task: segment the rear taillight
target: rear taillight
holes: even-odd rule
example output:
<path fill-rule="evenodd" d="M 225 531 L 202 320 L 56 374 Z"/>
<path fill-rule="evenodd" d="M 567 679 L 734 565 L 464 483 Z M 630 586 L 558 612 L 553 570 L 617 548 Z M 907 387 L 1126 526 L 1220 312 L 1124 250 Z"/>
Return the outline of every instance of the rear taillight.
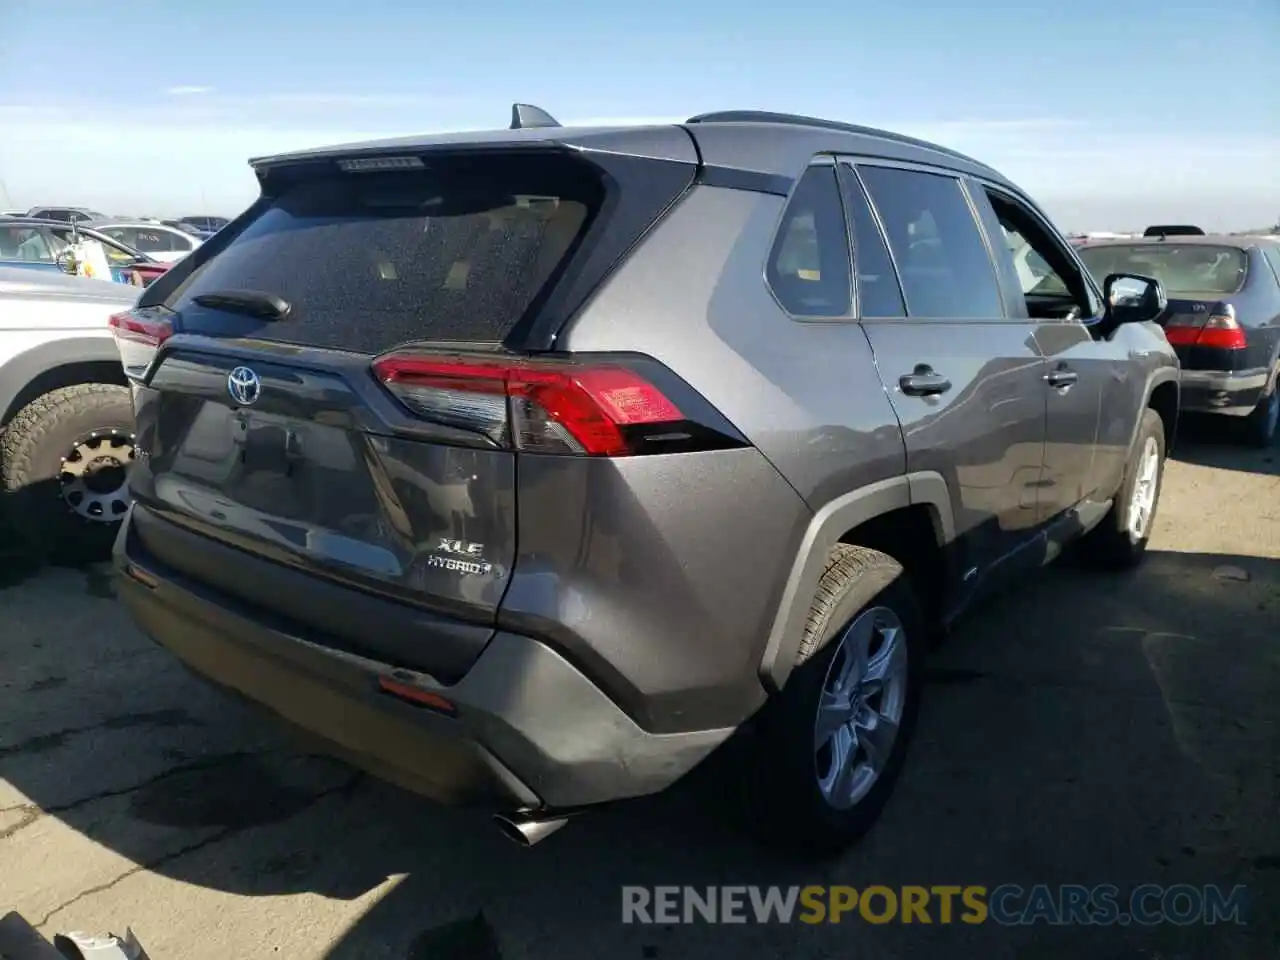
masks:
<path fill-rule="evenodd" d="M 1180 315 L 1172 317 L 1165 326 L 1166 338 L 1171 345 L 1205 347 L 1231 350 L 1244 349 L 1247 344 L 1245 332 L 1236 319 L 1234 308 L 1228 304 L 1222 307 L 1218 313 L 1212 314 L 1202 323 L 1195 315 Z"/>
<path fill-rule="evenodd" d="M 1228 306 L 1229 313 L 1210 315 L 1196 340 L 1196 346 L 1210 347 L 1233 350 L 1246 348 L 1246 334 L 1237 321 L 1233 310 Z"/>
<path fill-rule="evenodd" d="M 665 448 L 663 441 L 695 440 L 708 435 L 706 427 L 690 420 L 673 399 L 641 373 L 621 363 L 549 362 L 427 357 L 399 354 L 374 360 L 373 373 L 414 415 L 429 421 L 482 434 L 501 445 L 528 452 L 598 456 L 622 456 Z M 722 440 L 730 439 L 723 434 L 711 431 Z"/>
<path fill-rule="evenodd" d="M 166 320 L 142 316 L 132 311 L 127 311 L 110 316 L 108 323 L 114 335 L 125 373 L 131 380 L 142 380 L 162 343 L 175 333 L 172 324 Z"/>

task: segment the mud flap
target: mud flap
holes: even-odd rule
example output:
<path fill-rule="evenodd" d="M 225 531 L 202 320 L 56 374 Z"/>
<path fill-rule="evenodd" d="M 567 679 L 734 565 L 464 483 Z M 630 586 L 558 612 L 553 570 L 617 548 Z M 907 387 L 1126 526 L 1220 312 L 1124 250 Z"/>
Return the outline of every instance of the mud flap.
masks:
<path fill-rule="evenodd" d="M 95 935 L 79 932 L 55 935 L 51 946 L 20 914 L 12 912 L 0 918 L 0 960 L 151 960 L 131 930 L 127 927 L 123 939 L 113 934 Z"/>

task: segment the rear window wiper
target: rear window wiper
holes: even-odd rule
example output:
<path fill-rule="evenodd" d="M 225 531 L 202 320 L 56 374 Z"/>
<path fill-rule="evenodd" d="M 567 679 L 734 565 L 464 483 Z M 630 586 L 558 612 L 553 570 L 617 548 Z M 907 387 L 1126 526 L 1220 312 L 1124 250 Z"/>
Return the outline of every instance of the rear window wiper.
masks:
<path fill-rule="evenodd" d="M 291 312 L 291 304 L 277 295 L 263 292 L 246 290 L 229 290 L 227 291 L 213 291 L 196 295 L 192 300 L 197 304 L 207 308 L 239 313 L 265 320 L 282 320 Z"/>

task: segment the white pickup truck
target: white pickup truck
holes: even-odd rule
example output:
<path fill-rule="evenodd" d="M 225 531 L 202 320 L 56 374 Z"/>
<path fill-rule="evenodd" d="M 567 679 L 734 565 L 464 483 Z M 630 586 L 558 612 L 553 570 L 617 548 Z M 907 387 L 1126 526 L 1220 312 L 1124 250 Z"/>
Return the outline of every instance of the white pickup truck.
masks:
<path fill-rule="evenodd" d="M 126 478 L 135 451 L 131 396 L 122 371 L 119 353 L 107 324 L 108 317 L 131 306 L 139 291 L 137 287 L 40 271 L 0 266 L 0 510 L 8 527 L 42 555 L 66 560 L 105 557 L 128 506 Z"/>

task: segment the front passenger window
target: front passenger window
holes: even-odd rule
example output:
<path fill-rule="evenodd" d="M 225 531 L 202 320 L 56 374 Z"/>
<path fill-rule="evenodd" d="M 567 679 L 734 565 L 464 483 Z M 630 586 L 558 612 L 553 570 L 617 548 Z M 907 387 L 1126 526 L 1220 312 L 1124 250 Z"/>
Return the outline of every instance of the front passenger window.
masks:
<path fill-rule="evenodd" d="M 814 165 L 803 174 L 786 208 L 770 254 L 766 275 L 774 295 L 787 312 L 796 317 L 846 317 L 851 312 L 851 265 L 844 219 L 834 165 Z"/>
<path fill-rule="evenodd" d="M 985 191 L 1001 227 L 1008 255 L 1025 301 L 1027 314 L 1032 319 L 1088 318 L 1097 311 L 1086 281 L 1062 247 L 1031 212 L 1016 201 L 1002 193 L 989 189 Z"/>

